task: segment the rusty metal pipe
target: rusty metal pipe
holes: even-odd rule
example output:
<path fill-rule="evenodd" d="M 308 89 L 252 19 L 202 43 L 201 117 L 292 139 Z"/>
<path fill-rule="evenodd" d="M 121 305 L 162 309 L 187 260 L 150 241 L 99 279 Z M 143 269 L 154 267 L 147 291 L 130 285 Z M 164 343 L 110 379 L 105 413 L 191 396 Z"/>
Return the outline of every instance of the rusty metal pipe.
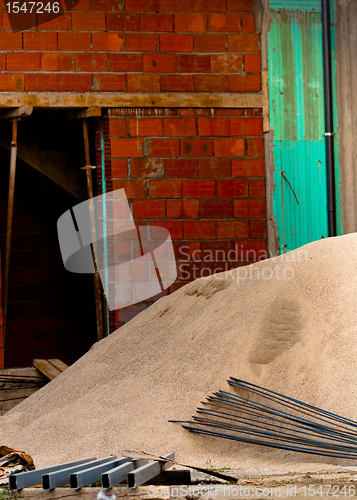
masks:
<path fill-rule="evenodd" d="M 13 211 L 14 201 L 15 181 L 16 169 L 17 147 L 17 123 L 19 119 L 13 119 L 12 133 L 11 152 L 10 161 L 9 184 L 8 202 L 7 221 L 6 236 L 4 277 L 3 290 L 3 336 L 4 346 L 7 332 L 7 319 L 8 301 L 9 279 L 10 256 L 11 252 L 11 241 L 12 231 Z"/>
<path fill-rule="evenodd" d="M 94 247 L 95 243 L 91 245 L 92 256 L 95 270 L 94 275 L 94 286 L 96 310 L 97 331 L 98 341 L 104 338 L 103 330 L 103 316 L 102 307 L 101 288 Z M 85 155 L 85 161 L 86 165 L 84 168 L 86 175 L 88 199 L 93 199 L 92 168 L 90 164 L 90 157 L 88 133 L 88 125 L 87 120 L 83 119 L 83 132 Z M 90 214 L 90 220 L 92 236 L 92 241 L 96 243 L 95 215 L 94 212 L 94 204 L 89 202 Z"/>

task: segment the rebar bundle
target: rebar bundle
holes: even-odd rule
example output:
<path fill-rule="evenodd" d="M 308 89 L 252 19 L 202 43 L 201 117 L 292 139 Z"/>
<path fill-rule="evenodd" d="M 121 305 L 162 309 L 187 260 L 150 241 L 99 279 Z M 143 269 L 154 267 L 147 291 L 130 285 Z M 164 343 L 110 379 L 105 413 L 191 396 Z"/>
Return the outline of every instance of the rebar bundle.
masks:
<path fill-rule="evenodd" d="M 194 433 L 286 450 L 318 455 L 348 459 L 357 459 L 357 422 L 343 417 L 259 386 L 231 377 L 226 381 L 237 392 L 247 397 L 233 393 L 222 391 L 215 392 L 202 403 L 205 407 L 198 407 L 196 415 L 191 420 L 180 422 L 184 428 Z"/>

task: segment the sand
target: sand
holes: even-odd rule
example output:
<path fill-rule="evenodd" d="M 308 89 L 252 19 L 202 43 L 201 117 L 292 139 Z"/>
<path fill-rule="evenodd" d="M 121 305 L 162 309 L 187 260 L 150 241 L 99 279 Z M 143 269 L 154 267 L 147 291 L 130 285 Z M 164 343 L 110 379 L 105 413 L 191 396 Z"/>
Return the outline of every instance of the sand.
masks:
<path fill-rule="evenodd" d="M 24 450 L 32 455 L 37 467 L 94 455 L 100 457 L 119 453 L 122 449 L 141 450 L 159 454 L 174 450 L 179 461 L 204 466 L 209 459 L 214 466 L 226 466 L 243 470 L 253 469 L 274 470 L 283 467 L 289 470 L 299 470 L 308 464 L 308 468 L 341 463 L 333 460 L 230 442 L 210 437 L 193 435 L 167 419 L 185 420 L 195 413 L 196 406 L 210 393 L 219 389 L 229 390 L 225 379 L 234 376 L 357 420 L 357 233 L 314 242 L 286 255 L 260 262 L 231 272 L 197 280 L 155 303 L 109 337 L 94 345 L 91 350 L 61 375 L 1 418 L 0 442 L 14 448 Z"/>

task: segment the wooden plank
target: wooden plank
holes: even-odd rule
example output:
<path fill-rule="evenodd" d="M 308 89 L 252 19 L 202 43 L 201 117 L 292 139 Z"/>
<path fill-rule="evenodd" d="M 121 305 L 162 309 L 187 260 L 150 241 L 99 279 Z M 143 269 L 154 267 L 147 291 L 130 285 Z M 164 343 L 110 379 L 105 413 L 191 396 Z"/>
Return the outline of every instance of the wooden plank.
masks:
<path fill-rule="evenodd" d="M 32 114 L 33 109 L 34 108 L 29 105 L 22 105 L 16 108 L 0 110 L 0 120 L 18 118 L 29 116 Z"/>
<path fill-rule="evenodd" d="M 217 107 L 226 108 L 263 108 L 263 95 L 251 93 L 247 94 L 233 93 L 183 93 L 179 92 L 175 93 L 111 93 L 112 92 L 100 93 L 40 92 L 25 93 L 21 92 L 0 92 L 0 107 L 10 108 L 25 105 L 36 107 L 73 108 L 104 107 L 108 108 L 113 107 L 204 107 L 213 108 Z"/>
<path fill-rule="evenodd" d="M 68 367 L 65 363 L 58 359 L 48 359 L 47 361 L 51 364 L 61 372 L 65 371 Z"/>
<path fill-rule="evenodd" d="M 263 69 L 262 74 L 262 78 L 263 100 L 263 132 L 269 132 L 270 130 L 270 113 L 269 94 L 269 90 L 268 71 Z"/>
<path fill-rule="evenodd" d="M 48 378 L 52 380 L 62 373 L 61 372 L 60 370 L 59 370 L 51 364 L 46 360 L 42 359 L 34 359 L 33 361 L 33 365 L 42 373 Z"/>
<path fill-rule="evenodd" d="M 87 108 L 82 108 L 78 110 L 74 111 L 69 111 L 68 114 L 68 119 L 83 119 L 93 117 L 100 117 L 102 113 L 101 107 L 91 107 Z"/>

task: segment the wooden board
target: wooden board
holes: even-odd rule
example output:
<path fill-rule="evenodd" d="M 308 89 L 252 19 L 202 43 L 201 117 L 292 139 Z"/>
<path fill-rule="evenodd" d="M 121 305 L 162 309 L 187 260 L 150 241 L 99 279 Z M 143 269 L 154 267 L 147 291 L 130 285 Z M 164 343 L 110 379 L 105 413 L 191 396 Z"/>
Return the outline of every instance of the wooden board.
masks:
<path fill-rule="evenodd" d="M 34 359 L 33 362 L 33 366 L 35 367 L 48 378 L 52 380 L 61 374 L 61 370 L 60 370 L 46 360 L 42 359 Z"/>
<path fill-rule="evenodd" d="M 179 92 L 175 93 L 171 92 L 163 93 L 114 93 L 110 92 L 102 93 L 40 92 L 0 92 L 0 107 L 11 108 L 26 105 L 37 107 L 74 108 L 103 107 L 176 107 L 241 108 L 263 108 L 263 95 L 251 93 L 247 94 L 239 93 L 183 93 Z"/>
<path fill-rule="evenodd" d="M 65 363 L 58 359 L 48 359 L 47 361 L 51 364 L 61 372 L 65 371 L 68 367 Z"/>

